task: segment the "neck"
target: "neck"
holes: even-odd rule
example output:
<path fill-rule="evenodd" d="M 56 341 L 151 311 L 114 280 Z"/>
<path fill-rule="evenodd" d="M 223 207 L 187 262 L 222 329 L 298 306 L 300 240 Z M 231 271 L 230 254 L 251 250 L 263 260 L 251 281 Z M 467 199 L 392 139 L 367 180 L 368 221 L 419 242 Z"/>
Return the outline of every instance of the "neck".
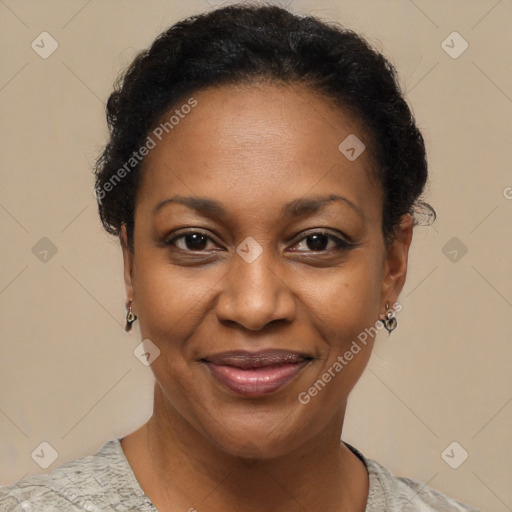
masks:
<path fill-rule="evenodd" d="M 146 452 L 148 456 L 147 467 L 152 476 L 146 480 L 146 490 L 140 478 L 143 488 L 159 510 L 206 510 L 213 512 L 238 509 L 248 512 L 271 510 L 276 512 L 309 511 L 333 512 L 338 510 L 364 512 L 368 493 L 368 474 L 364 465 L 340 440 L 346 404 L 342 406 L 326 429 L 291 452 L 279 457 L 269 459 L 237 457 L 222 450 L 194 428 L 176 411 L 169 404 L 156 385 L 153 415 L 145 426 Z"/>

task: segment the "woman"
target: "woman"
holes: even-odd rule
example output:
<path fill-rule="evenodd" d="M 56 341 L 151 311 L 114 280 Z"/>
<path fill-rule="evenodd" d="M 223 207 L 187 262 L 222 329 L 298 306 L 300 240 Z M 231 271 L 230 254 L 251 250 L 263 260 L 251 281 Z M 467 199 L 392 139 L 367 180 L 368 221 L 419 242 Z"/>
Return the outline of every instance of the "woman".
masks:
<path fill-rule="evenodd" d="M 184 20 L 160 35 L 150 48 L 137 56 L 108 102 L 109 141 L 96 166 L 96 190 L 101 220 L 107 231 L 121 238 L 127 299 L 127 331 L 137 320 L 144 341 L 142 354 L 155 374 L 154 413 L 148 422 L 125 437 L 109 441 L 96 454 L 69 462 L 44 476 L 33 476 L 0 490 L 2 510 L 232 511 L 473 511 L 477 510 L 412 480 L 393 476 L 386 468 L 340 440 L 348 397 L 368 362 L 377 332 L 395 329 L 415 221 L 421 207 L 433 212 L 420 198 L 428 176 L 423 139 L 404 100 L 392 65 L 355 33 L 308 16 L 295 16 L 281 8 L 235 5 Z"/>

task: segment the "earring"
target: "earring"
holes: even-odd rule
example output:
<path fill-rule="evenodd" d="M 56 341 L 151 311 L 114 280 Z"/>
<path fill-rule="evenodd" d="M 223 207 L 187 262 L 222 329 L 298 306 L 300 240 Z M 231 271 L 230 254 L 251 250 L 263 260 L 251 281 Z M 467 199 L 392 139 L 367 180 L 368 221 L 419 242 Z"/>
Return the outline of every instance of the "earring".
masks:
<path fill-rule="evenodd" d="M 397 327 L 397 321 L 395 316 L 393 312 L 390 316 L 389 311 L 389 304 L 387 300 L 385 305 L 386 311 L 386 316 L 383 322 L 384 327 L 385 327 L 389 334 Z"/>
<path fill-rule="evenodd" d="M 126 316 L 126 322 L 125 331 L 128 332 L 130 331 L 133 323 L 137 320 L 137 316 L 132 312 L 132 308 L 131 304 L 133 301 L 133 299 L 130 299 L 128 309 Z"/>

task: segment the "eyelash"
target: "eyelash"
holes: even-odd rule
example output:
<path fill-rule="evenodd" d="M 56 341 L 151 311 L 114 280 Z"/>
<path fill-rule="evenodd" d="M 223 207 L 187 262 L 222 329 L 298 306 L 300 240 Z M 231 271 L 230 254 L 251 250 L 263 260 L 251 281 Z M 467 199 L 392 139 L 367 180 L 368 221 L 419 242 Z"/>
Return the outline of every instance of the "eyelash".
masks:
<path fill-rule="evenodd" d="M 349 250 L 358 246 L 360 244 L 350 243 L 326 231 L 318 230 L 317 231 L 309 232 L 295 243 L 294 245 L 296 245 L 315 235 L 323 235 L 334 241 L 336 245 L 334 250 L 337 251 Z M 194 234 L 201 235 L 211 241 L 214 241 L 209 235 L 201 231 L 195 230 L 183 233 L 163 242 L 163 246 L 173 246 L 175 241 Z M 332 248 L 318 251 L 310 250 L 305 251 L 301 250 L 292 251 L 292 252 L 303 253 L 312 253 L 316 252 L 323 253 L 328 253 L 334 249 Z M 203 250 L 195 250 L 183 249 L 176 247 L 177 250 L 190 253 L 207 252 Z"/>

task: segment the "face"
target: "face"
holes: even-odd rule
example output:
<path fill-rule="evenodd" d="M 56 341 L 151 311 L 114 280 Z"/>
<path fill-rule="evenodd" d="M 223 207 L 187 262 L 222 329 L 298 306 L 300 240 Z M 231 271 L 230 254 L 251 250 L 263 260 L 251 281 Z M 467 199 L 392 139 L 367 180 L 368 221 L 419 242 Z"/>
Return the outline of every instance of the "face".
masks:
<path fill-rule="evenodd" d="M 373 164 L 368 147 L 356 160 L 349 160 L 337 147 L 352 133 L 365 143 L 366 137 L 357 119 L 300 86 L 242 85 L 206 89 L 192 95 L 198 104 L 165 134 L 146 157 L 136 205 L 133 254 L 126 248 L 126 232 L 122 232 L 126 289 L 139 320 L 142 339 L 150 339 L 161 352 L 151 365 L 165 410 L 154 413 L 176 416 L 227 453 L 242 454 L 255 444 L 261 457 L 276 456 L 295 449 L 335 425 L 341 427 L 347 398 L 366 365 L 374 342 L 371 334 L 363 344 L 361 334 L 384 315 L 386 301 L 393 305 L 404 283 L 411 230 L 410 216 L 405 217 L 395 244 L 385 247 L 382 232 L 382 190 L 369 174 Z"/>

